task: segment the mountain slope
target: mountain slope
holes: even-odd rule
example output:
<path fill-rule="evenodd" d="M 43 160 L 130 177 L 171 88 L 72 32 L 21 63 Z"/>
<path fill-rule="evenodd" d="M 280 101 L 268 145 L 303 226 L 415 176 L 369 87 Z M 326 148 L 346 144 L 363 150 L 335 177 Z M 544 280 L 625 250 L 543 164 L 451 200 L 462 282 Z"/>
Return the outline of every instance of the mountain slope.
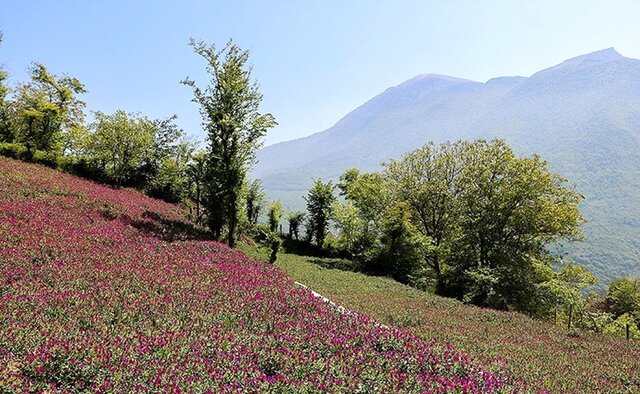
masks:
<path fill-rule="evenodd" d="M 0 393 L 44 392 L 51 393 L 88 392 L 236 393 L 241 392 L 280 393 L 360 392 L 478 392 L 513 391 L 511 375 L 497 366 L 493 372 L 477 367 L 468 356 L 401 330 L 385 329 L 368 317 L 344 314 L 315 298 L 310 291 L 300 289 L 281 269 L 251 259 L 221 243 L 210 241 L 193 229 L 177 207 L 125 190 L 112 189 L 43 167 L 0 158 Z"/>
<path fill-rule="evenodd" d="M 303 207 L 302 197 L 310 185 L 312 178 L 335 178 L 350 166 L 372 171 L 379 168 L 380 163 L 395 158 L 429 141 L 439 142 L 464 138 L 505 138 L 517 152 L 524 154 L 538 153 L 550 163 L 552 169 L 569 178 L 587 198 L 581 207 L 589 221 L 585 228 L 587 242 L 567 247 L 567 251 L 578 260 L 591 268 L 605 283 L 613 277 L 640 272 L 640 60 L 625 58 L 611 48 L 571 59 L 528 77 L 499 77 L 483 83 L 432 74 L 420 75 L 382 93 L 347 115 L 331 128 L 311 136 L 267 147 L 259 151 L 254 176 L 262 179 L 270 196 L 281 199 L 292 208 Z"/>

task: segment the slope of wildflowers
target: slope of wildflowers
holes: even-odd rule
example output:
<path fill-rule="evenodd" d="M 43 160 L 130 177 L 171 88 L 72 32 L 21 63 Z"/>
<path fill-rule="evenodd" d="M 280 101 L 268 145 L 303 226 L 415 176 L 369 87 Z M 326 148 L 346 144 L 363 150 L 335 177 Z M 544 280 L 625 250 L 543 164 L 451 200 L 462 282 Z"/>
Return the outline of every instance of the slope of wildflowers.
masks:
<path fill-rule="evenodd" d="M 450 344 L 473 358 L 475 362 L 489 364 L 502 363 L 522 382 L 517 391 L 533 392 L 548 391 L 555 393 L 640 393 L 640 339 L 628 341 L 623 338 L 606 338 L 584 334 L 580 337 L 569 336 L 566 329 L 513 312 L 504 312 L 465 305 L 456 300 L 440 297 L 406 286 L 387 278 L 369 276 L 359 273 L 328 268 L 340 262 L 330 259 L 321 259 L 281 253 L 276 264 L 293 278 L 302 282 L 339 304 L 353 311 L 371 316 L 381 323 L 401 328 L 426 339 Z M 247 253 L 259 259 L 269 258 L 267 252 L 243 245 Z"/>
<path fill-rule="evenodd" d="M 279 268 L 254 261 L 220 243 L 205 240 L 184 222 L 177 208 L 130 191 L 107 188 L 38 166 L 0 158 L 0 392 L 286 392 L 512 392 L 514 379 L 495 366 L 494 370 L 476 368 L 465 355 L 401 330 L 385 329 L 366 317 L 342 315 L 292 282 Z"/>

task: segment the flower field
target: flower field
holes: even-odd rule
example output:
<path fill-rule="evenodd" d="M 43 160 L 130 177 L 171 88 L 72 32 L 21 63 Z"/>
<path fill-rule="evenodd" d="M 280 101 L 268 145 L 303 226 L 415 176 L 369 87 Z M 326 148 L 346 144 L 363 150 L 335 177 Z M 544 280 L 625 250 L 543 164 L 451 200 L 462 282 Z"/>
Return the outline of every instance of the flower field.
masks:
<path fill-rule="evenodd" d="M 514 312 L 503 312 L 466 305 L 455 300 L 436 296 L 404 285 L 387 278 L 369 276 L 359 273 L 327 268 L 340 262 L 281 253 L 276 263 L 291 276 L 339 304 L 359 313 L 371 316 L 381 323 L 399 327 L 428 340 L 451 344 L 478 362 L 487 366 L 503 365 L 521 382 L 516 391 L 531 392 L 548 391 L 554 393 L 640 393 L 640 339 L 629 341 L 622 338 L 605 338 L 586 335 L 576 338 L 567 335 L 567 330 Z M 269 257 L 265 251 L 244 246 L 246 252 L 260 259 Z"/>
<path fill-rule="evenodd" d="M 342 315 L 297 285 L 279 268 L 255 261 L 219 243 L 205 240 L 185 222 L 177 208 L 130 191 L 111 189 L 39 166 L 0 158 L 0 392 L 213 392 L 307 392 L 384 393 L 409 392 L 513 392 L 519 383 L 499 366 L 479 368 L 468 357 L 449 347 L 402 330 L 380 328 L 371 318 Z"/>

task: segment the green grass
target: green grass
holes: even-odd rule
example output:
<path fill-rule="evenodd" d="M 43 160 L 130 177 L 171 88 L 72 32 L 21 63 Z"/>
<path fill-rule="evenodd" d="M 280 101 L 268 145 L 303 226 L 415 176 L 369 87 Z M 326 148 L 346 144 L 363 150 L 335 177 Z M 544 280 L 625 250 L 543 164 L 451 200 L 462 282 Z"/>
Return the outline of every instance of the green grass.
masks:
<path fill-rule="evenodd" d="M 389 278 L 370 276 L 360 273 L 329 268 L 333 266 L 349 266 L 349 262 L 344 260 L 309 257 L 280 253 L 276 264 L 293 278 L 337 303 L 355 312 L 374 317 L 380 323 L 404 329 L 443 345 L 450 344 L 488 366 L 495 363 L 504 364 L 518 377 L 524 380 L 532 390 L 547 389 L 553 392 L 577 392 L 640 393 L 640 340 L 627 341 L 623 339 L 586 336 L 576 338 L 568 336 L 566 330 L 549 323 L 532 319 L 520 313 L 498 311 L 466 305 L 455 300 L 441 297 L 403 285 Z M 241 251 L 257 260 L 268 260 L 267 250 L 242 244 Z"/>

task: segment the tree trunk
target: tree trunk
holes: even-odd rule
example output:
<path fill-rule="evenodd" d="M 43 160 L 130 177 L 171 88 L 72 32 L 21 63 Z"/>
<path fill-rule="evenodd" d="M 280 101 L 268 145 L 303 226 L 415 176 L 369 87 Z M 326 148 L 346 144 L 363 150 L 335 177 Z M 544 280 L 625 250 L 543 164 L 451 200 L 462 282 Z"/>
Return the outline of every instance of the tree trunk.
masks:
<path fill-rule="evenodd" d="M 234 248 L 236 241 L 235 235 L 237 224 L 237 207 L 236 202 L 237 198 L 236 193 L 230 193 L 229 209 L 228 230 L 228 242 L 229 247 Z"/>

